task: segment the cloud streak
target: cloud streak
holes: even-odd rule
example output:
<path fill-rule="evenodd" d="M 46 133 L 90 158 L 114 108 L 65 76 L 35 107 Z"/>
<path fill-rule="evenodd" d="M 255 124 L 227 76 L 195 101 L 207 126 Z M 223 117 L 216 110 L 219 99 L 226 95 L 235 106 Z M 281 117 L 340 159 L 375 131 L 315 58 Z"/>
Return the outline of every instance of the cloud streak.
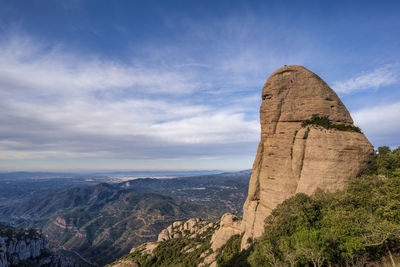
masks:
<path fill-rule="evenodd" d="M 232 95 L 222 99 L 214 98 L 214 102 L 209 103 L 196 99 L 202 94 L 205 99 L 208 91 L 213 91 L 200 81 L 199 74 L 190 68 L 165 68 L 150 66 L 131 66 L 104 59 L 82 57 L 57 49 L 39 45 L 31 40 L 16 40 L 0 44 L 0 69 L 0 123 L 7 126 L 0 129 L 0 159 L 90 158 L 118 158 L 137 159 L 217 157 L 228 154 L 233 155 L 249 151 L 258 140 L 259 132 L 257 118 L 249 120 L 246 116 L 249 109 L 246 105 L 260 101 L 253 97 L 244 97 L 241 103 Z M 231 100 L 232 105 L 215 105 L 223 100 L 228 104 Z"/>
<path fill-rule="evenodd" d="M 2 54 L 0 58 L 0 79 L 2 87 L 6 86 L 14 90 L 23 90 L 27 88 L 34 91 L 38 94 L 76 95 L 101 90 L 117 90 L 123 88 L 136 88 L 136 90 L 142 89 L 143 93 L 163 93 L 174 94 L 188 93 L 194 90 L 194 86 L 190 83 L 190 74 L 177 72 L 172 70 L 162 70 L 153 68 L 137 67 L 128 66 L 118 62 L 108 61 L 97 58 L 79 58 L 80 56 L 60 51 L 56 48 L 49 49 L 48 47 L 39 45 L 31 40 L 21 40 L 15 37 L 8 43 L 2 44 Z"/>
<path fill-rule="evenodd" d="M 398 117 L 400 113 L 400 102 L 396 102 L 386 105 L 382 105 L 360 109 L 352 113 L 352 116 L 354 120 L 356 125 L 360 126 L 368 138 L 374 140 L 376 146 L 388 145 L 394 147 L 399 145 L 398 140 L 400 140 L 400 125 L 398 122 Z"/>
<path fill-rule="evenodd" d="M 333 87 L 338 93 L 349 94 L 360 91 L 371 90 L 375 90 L 385 86 L 391 85 L 397 83 L 399 80 L 399 73 L 398 75 L 400 69 L 398 65 L 389 65 L 382 67 L 378 68 L 370 72 L 363 73 L 347 80 L 343 81 L 334 82 Z"/>

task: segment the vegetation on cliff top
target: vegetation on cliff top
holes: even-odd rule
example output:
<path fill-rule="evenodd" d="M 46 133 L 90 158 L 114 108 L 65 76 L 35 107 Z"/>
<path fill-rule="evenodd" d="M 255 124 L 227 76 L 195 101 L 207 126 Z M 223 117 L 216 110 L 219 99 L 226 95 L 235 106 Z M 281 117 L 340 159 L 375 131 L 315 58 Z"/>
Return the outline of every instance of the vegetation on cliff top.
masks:
<path fill-rule="evenodd" d="M 0 223 L 0 237 L 14 238 L 19 239 L 23 238 L 36 239 L 41 238 L 42 236 L 41 232 L 37 229 L 29 228 L 23 229 L 25 228 L 16 228 L 8 226 L 2 225 Z"/>
<path fill-rule="evenodd" d="M 202 262 L 203 262 L 205 257 L 212 253 L 210 240 L 213 234 L 219 227 L 219 223 L 215 223 L 212 228 L 211 226 L 205 231 L 200 234 L 198 234 L 194 237 L 188 237 L 192 234 L 189 231 L 180 238 L 174 238 L 160 243 L 153 251 L 151 255 L 146 252 L 144 247 L 139 247 L 129 254 L 116 261 L 115 263 L 126 261 L 126 260 L 138 263 L 141 267 L 160 266 L 179 266 L 183 267 L 188 266 L 196 266 Z"/>
<path fill-rule="evenodd" d="M 319 117 L 318 115 L 314 114 L 311 119 L 305 120 L 302 123 L 302 127 L 305 127 L 309 125 L 313 125 L 320 126 L 327 129 L 334 129 L 342 131 L 350 131 L 357 132 L 361 133 L 361 129 L 358 127 L 351 125 L 339 124 L 335 124 L 331 122 L 327 116 Z"/>

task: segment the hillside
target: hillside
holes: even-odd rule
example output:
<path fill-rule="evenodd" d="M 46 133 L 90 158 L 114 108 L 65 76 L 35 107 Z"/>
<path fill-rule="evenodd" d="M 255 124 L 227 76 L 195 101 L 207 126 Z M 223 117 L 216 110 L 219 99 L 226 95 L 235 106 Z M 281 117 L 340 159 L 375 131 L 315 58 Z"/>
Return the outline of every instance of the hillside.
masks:
<path fill-rule="evenodd" d="M 249 241 L 251 245 L 249 249 L 241 251 L 240 246 L 242 235 L 234 235 L 220 248 L 216 250 L 213 258 L 218 266 L 343 266 L 347 265 L 356 266 L 389 266 L 400 261 L 400 147 L 392 151 L 387 147 L 381 147 L 377 159 L 369 165 L 364 175 L 355 179 L 342 190 L 331 193 L 319 190 L 310 196 L 300 192 L 277 206 L 265 220 L 264 233 L 259 239 Z M 136 262 L 143 266 L 207 266 L 214 260 L 207 258 L 212 245 L 211 239 L 212 235 L 220 226 L 210 227 L 206 235 L 201 238 L 197 235 L 183 234 L 176 238 L 160 242 L 150 250 L 143 246 L 134 249 L 127 255 L 112 264 L 114 266 L 124 266 L 119 264 Z M 200 258 L 198 249 L 190 250 L 192 247 L 205 249 L 199 252 L 204 253 Z"/>
<path fill-rule="evenodd" d="M 140 179 L 113 185 L 102 183 L 95 186 L 82 187 L 36 196 L 13 205 L 5 206 L 0 208 L 0 219 L 14 225 L 21 227 L 39 227 L 49 237 L 51 248 L 78 252 L 83 260 L 99 264 L 108 263 L 126 253 L 133 247 L 148 241 L 156 241 L 158 232 L 176 220 L 197 217 L 210 220 L 214 220 L 221 216 L 225 210 L 237 211 L 243 204 L 250 174 L 249 170 L 244 172 L 169 179 Z"/>
<path fill-rule="evenodd" d="M 94 263 L 103 264 L 127 252 L 131 247 L 156 238 L 156 234 L 169 224 L 179 218 L 187 218 L 200 215 L 206 217 L 205 208 L 199 205 L 176 201 L 170 197 L 149 193 L 142 193 L 131 190 L 122 190 L 107 184 L 101 184 L 91 187 L 77 188 L 54 194 L 43 196 L 34 202 L 30 201 L 24 203 L 17 209 L 11 208 L 2 211 L 3 216 L 19 219 L 19 226 L 40 227 L 49 238 L 52 247 L 76 251 L 85 259 Z"/>
<path fill-rule="evenodd" d="M 212 206 L 222 212 L 217 218 L 224 212 L 229 212 L 238 215 L 242 215 L 242 207 L 248 191 L 249 181 L 251 174 L 251 170 L 243 170 L 245 171 L 218 174 L 186 177 L 175 178 L 171 179 L 138 179 L 118 184 L 122 188 L 127 188 L 142 192 L 150 192 L 170 196 L 179 200 L 192 202 Z"/>

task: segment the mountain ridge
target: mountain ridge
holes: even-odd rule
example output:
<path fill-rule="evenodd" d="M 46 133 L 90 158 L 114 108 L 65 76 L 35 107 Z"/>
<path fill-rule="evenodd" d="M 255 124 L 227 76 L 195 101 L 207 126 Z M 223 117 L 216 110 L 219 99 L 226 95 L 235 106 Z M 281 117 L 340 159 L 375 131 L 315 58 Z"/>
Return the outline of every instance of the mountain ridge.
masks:
<path fill-rule="evenodd" d="M 6 207 L 0 207 L 0 219 L 19 227 L 40 227 L 49 237 L 51 248 L 62 248 L 75 251 L 87 259 L 99 264 L 105 264 L 128 252 L 132 247 L 147 241 L 156 241 L 159 232 L 177 219 L 185 220 L 191 217 L 201 217 L 205 219 L 216 219 L 227 209 L 237 210 L 243 204 L 250 175 L 249 171 L 234 173 L 226 173 L 219 175 L 200 176 L 169 179 L 139 179 L 113 184 L 102 183 L 92 186 L 81 187 L 35 196 Z M 208 191 L 210 200 L 204 199 L 204 191 Z M 197 189 L 204 186 L 204 190 Z"/>

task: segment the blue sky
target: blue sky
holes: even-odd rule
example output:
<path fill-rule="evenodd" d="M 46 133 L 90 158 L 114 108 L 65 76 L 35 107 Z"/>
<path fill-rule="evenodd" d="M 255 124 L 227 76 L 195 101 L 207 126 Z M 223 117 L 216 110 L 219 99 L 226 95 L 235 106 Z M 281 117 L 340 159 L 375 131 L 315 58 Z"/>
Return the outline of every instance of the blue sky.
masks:
<path fill-rule="evenodd" d="M 34 170 L 47 171 L 131 170 L 168 170 L 215 169 L 234 170 L 251 168 L 259 138 L 259 111 L 261 89 L 268 76 L 276 69 L 286 64 L 303 65 L 323 78 L 339 95 L 351 113 L 356 125 L 360 126 L 374 146 L 388 145 L 394 148 L 400 145 L 400 1 L 99 1 L 58 0 L 44 1 L 0 1 L 0 165 L 0 171 Z"/>

